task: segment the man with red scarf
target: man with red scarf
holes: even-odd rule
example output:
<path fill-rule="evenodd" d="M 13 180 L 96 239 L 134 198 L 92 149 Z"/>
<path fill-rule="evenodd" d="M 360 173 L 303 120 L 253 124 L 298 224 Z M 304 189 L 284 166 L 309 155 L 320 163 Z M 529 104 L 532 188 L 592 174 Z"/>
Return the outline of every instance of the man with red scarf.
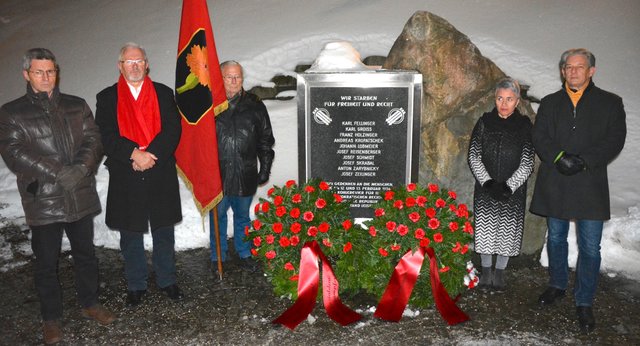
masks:
<path fill-rule="evenodd" d="M 147 75 L 149 66 L 145 50 L 138 44 L 126 43 L 120 51 L 118 67 L 121 74 L 117 83 L 103 90 L 97 95 L 96 120 L 101 134 L 109 176 L 109 184 L 105 218 L 107 226 L 120 232 L 120 246 L 125 264 L 125 277 L 127 281 L 127 305 L 134 306 L 140 304 L 147 289 L 148 273 L 144 249 L 143 236 L 150 227 L 153 241 L 152 261 L 157 286 L 173 300 L 180 300 L 183 295 L 176 282 L 174 225 L 182 220 L 181 205 L 174 153 L 179 142 L 181 131 L 180 119 L 172 89 L 162 84 L 153 82 Z"/>

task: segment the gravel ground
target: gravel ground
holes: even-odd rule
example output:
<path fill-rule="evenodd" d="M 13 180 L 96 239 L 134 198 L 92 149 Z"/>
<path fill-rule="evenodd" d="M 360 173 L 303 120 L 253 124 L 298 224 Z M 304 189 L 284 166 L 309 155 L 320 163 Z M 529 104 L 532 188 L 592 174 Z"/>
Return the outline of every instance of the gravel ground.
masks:
<path fill-rule="evenodd" d="M 177 253 L 179 283 L 186 296 L 181 302 L 172 302 L 158 290 L 151 274 L 149 291 L 140 307 L 130 308 L 125 305 L 126 287 L 122 274 L 123 263 L 117 250 L 96 248 L 100 263 L 101 302 L 118 315 L 118 320 L 106 328 L 81 317 L 75 296 L 71 259 L 68 252 L 61 257 L 59 273 L 63 290 L 65 311 L 63 320 L 64 344 L 73 345 L 278 345 L 353 345 L 412 345 L 416 344 L 467 345 L 640 345 L 640 288 L 637 282 L 622 278 L 602 275 L 595 305 L 597 329 L 589 335 L 581 335 L 578 331 L 572 297 L 568 296 L 555 306 L 540 309 L 535 302 L 546 285 L 546 270 L 537 264 L 513 262 L 507 273 L 508 289 L 505 293 L 470 291 L 460 298 L 459 305 L 472 319 L 456 326 L 448 326 L 434 309 L 409 310 L 399 323 L 384 322 L 373 317 L 374 298 L 363 295 L 343 298 L 345 304 L 363 314 L 362 321 L 343 328 L 328 318 L 321 303 L 313 310 L 312 317 L 292 331 L 270 322 L 291 305 L 291 301 L 274 296 L 266 279 L 259 273 L 248 273 L 240 269 L 237 262 L 233 260 L 225 265 L 225 275 L 222 281 L 213 275 L 208 259 L 208 249 L 197 249 Z M 32 267 L 27 231 L 15 227 L 1 229 L 0 295 L 3 307 L 0 311 L 0 344 L 11 345 L 42 344 L 38 299 L 35 294 L 31 271 Z"/>

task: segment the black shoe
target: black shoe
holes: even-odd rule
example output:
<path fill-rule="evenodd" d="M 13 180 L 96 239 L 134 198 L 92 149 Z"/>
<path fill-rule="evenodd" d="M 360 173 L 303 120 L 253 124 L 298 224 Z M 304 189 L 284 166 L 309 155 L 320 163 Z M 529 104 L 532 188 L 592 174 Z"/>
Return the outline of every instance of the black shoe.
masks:
<path fill-rule="evenodd" d="M 545 306 L 553 304 L 556 300 L 556 299 L 560 299 L 564 297 L 565 295 L 566 290 L 560 289 L 553 287 L 549 287 L 539 296 L 538 301 L 541 306 Z"/>
<path fill-rule="evenodd" d="M 257 271 L 259 267 L 258 263 L 253 259 L 250 257 L 246 257 L 248 258 L 241 258 L 240 261 L 240 268 L 244 270 L 252 273 Z"/>
<path fill-rule="evenodd" d="M 595 329 L 595 319 L 593 313 L 592 306 L 578 306 L 576 309 L 580 329 L 583 334 L 587 334 L 591 332 Z"/>
<path fill-rule="evenodd" d="M 146 290 L 128 290 L 127 293 L 127 299 L 126 301 L 128 306 L 133 307 L 138 305 L 142 302 L 142 298 L 146 292 Z"/>
<path fill-rule="evenodd" d="M 181 300 L 184 296 L 177 284 L 173 284 L 166 287 L 159 289 L 162 291 L 166 293 L 169 298 L 175 301 Z"/>

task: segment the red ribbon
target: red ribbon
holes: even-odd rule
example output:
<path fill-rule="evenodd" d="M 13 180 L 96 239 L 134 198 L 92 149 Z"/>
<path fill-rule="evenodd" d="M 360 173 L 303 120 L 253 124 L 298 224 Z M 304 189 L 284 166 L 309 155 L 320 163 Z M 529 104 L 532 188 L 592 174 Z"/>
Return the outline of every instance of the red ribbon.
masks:
<path fill-rule="evenodd" d="M 415 284 L 423 262 L 425 251 L 430 259 L 430 274 L 432 293 L 436 307 L 443 318 L 449 325 L 454 325 L 469 320 L 469 316 L 464 313 L 455 303 L 450 297 L 448 293 L 440 281 L 436 257 L 433 248 L 429 247 L 420 247 L 413 255 L 410 250 L 403 256 L 395 268 L 388 285 L 379 303 L 374 316 L 389 321 L 398 322 L 401 318 Z"/>
<path fill-rule="evenodd" d="M 323 302 L 326 310 L 329 317 L 343 326 L 345 326 L 361 319 L 361 315 L 352 310 L 343 304 L 339 297 L 339 283 L 335 275 L 329 262 L 316 241 L 306 242 L 301 250 L 300 269 L 297 293 L 298 293 L 298 298 L 294 304 L 271 323 L 279 323 L 292 330 L 303 321 L 307 318 L 315 306 L 318 288 L 319 271 L 318 262 L 318 258 L 322 261 L 323 275 Z"/>

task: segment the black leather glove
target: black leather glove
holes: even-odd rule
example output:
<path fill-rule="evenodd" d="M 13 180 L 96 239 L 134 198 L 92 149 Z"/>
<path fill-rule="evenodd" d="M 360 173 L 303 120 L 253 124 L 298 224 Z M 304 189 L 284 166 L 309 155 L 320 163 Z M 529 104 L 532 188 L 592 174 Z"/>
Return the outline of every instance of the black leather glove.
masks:
<path fill-rule="evenodd" d="M 574 175 L 585 169 L 586 167 L 585 161 L 578 155 L 568 153 L 564 153 L 554 162 L 556 167 L 556 168 L 561 174 L 569 176 Z"/>
<path fill-rule="evenodd" d="M 64 166 L 59 172 L 56 177 L 56 182 L 61 185 L 64 189 L 68 191 L 73 189 L 87 174 L 88 170 L 85 166 L 81 165 L 73 165 L 71 166 Z"/>
<path fill-rule="evenodd" d="M 497 187 L 496 190 L 497 199 L 501 201 L 506 201 L 510 198 L 513 193 L 511 189 L 507 184 L 506 182 L 496 184 Z"/>
<path fill-rule="evenodd" d="M 269 179 L 270 172 L 265 171 L 261 171 L 258 175 L 258 185 L 261 185 L 267 182 Z"/>

